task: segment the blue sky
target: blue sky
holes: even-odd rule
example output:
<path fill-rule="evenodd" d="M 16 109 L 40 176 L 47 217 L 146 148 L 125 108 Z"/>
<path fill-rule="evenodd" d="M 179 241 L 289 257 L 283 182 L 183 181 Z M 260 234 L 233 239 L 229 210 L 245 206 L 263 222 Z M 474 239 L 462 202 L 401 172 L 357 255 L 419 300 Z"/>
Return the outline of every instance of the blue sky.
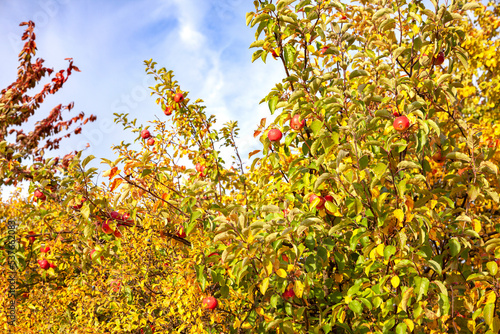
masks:
<path fill-rule="evenodd" d="M 187 90 L 191 99 L 204 99 L 207 113 L 217 115 L 219 126 L 230 120 L 237 120 L 241 128 L 240 143 L 243 156 L 260 145 L 252 135 L 262 117 L 269 117 L 267 105 L 258 103 L 283 76 L 283 69 L 271 57 L 266 65 L 259 61 L 251 63 L 252 49 L 247 48 L 254 40 L 254 31 L 245 25 L 245 12 L 255 10 L 250 0 L 143 0 L 139 1 L 57 0 L 1 0 L 0 5 L 0 85 L 2 89 L 16 79 L 17 56 L 23 44 L 20 39 L 23 32 L 20 22 L 30 20 L 35 22 L 38 51 L 36 56 L 45 59 L 45 65 L 56 70 L 66 68 L 68 62 L 63 59 L 71 56 L 81 71 L 72 75 L 60 92 L 46 100 L 39 113 L 46 115 L 55 104 L 75 102 L 74 114 L 81 111 L 98 116 L 96 122 L 86 124 L 81 135 L 73 136 L 62 144 L 61 153 L 82 149 L 87 142 L 92 146 L 84 152 L 100 158 L 116 158 L 109 147 L 122 141 L 132 142 L 136 136 L 113 123 L 113 112 L 127 112 L 140 123 L 145 124 L 156 116 L 165 117 L 150 95 L 148 88 L 154 81 L 145 74 L 143 61 L 152 58 L 161 66 L 173 71 L 183 90 Z"/>

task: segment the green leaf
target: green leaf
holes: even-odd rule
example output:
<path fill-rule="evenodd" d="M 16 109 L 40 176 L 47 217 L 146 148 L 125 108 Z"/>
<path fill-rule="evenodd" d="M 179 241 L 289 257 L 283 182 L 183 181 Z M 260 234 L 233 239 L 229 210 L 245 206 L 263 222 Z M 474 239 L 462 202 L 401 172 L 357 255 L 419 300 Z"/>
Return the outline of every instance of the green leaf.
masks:
<path fill-rule="evenodd" d="M 452 238 L 448 243 L 448 245 L 450 249 L 450 254 L 453 256 L 455 256 L 459 254 L 461 250 L 461 246 L 459 242 L 456 238 Z"/>
<path fill-rule="evenodd" d="M 448 153 L 446 156 L 447 159 L 462 160 L 468 162 L 470 162 L 470 157 L 467 155 L 463 153 L 457 152 L 450 152 L 452 153 Z"/>
<path fill-rule="evenodd" d="M 395 330 L 396 334 L 403 334 L 407 333 L 407 326 L 406 324 L 402 322 L 397 325 Z"/>
<path fill-rule="evenodd" d="M 323 122 L 319 120 L 315 120 L 311 123 L 310 127 L 314 134 L 316 136 L 321 129 L 323 128 Z"/>
<path fill-rule="evenodd" d="M 350 73 L 349 78 L 351 80 L 357 77 L 362 76 L 367 76 L 370 74 L 367 71 L 363 70 L 354 70 L 354 71 Z"/>
<path fill-rule="evenodd" d="M 486 266 L 491 276 L 495 276 L 497 274 L 498 270 L 498 266 L 496 262 L 495 261 L 491 261 L 487 263 Z"/>
<path fill-rule="evenodd" d="M 93 155 L 90 155 L 84 159 L 81 165 L 82 165 L 83 168 L 85 168 L 88 163 L 95 158 Z"/>
<path fill-rule="evenodd" d="M 434 271 L 440 275 L 442 274 L 442 270 L 441 265 L 437 262 L 433 260 L 429 260 L 428 263 L 429 267 L 431 267 Z"/>
<path fill-rule="evenodd" d="M 495 304 L 493 303 L 488 303 L 490 304 L 486 304 L 483 309 L 483 316 L 486 324 L 489 326 L 493 323 L 494 313 L 495 308 Z"/>
<path fill-rule="evenodd" d="M 466 3 L 462 8 L 462 10 L 466 11 L 469 10 L 473 10 L 479 8 L 481 8 L 481 5 L 476 2 L 468 2 L 470 3 Z"/>
<path fill-rule="evenodd" d="M 349 309 L 358 314 L 362 314 L 361 313 L 363 309 L 363 305 L 357 300 L 352 300 L 348 305 Z"/>
<path fill-rule="evenodd" d="M 279 100 L 279 97 L 277 96 L 273 96 L 268 102 L 269 109 L 270 109 L 272 115 L 275 112 L 276 106 Z"/>

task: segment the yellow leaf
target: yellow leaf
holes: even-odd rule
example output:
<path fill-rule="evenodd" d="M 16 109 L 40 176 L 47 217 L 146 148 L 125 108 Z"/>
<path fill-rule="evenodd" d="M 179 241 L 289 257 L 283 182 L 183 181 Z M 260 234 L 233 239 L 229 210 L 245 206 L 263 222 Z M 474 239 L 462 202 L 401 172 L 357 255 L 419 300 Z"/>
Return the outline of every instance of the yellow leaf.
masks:
<path fill-rule="evenodd" d="M 406 324 L 410 332 L 413 332 L 414 328 L 414 324 L 412 320 L 410 319 L 405 319 L 403 320 L 405 324 Z"/>
<path fill-rule="evenodd" d="M 407 311 L 407 304 L 409 299 L 413 293 L 414 290 L 413 287 L 408 289 L 404 292 L 403 297 L 401 303 L 401 307 L 406 313 Z"/>
<path fill-rule="evenodd" d="M 352 301 L 352 297 L 350 296 L 346 296 L 345 299 L 345 303 L 348 304 Z"/>
<path fill-rule="evenodd" d="M 404 219 L 404 214 L 402 210 L 400 209 L 396 209 L 393 214 L 394 214 L 395 218 L 397 219 L 399 223 L 402 223 Z"/>
<path fill-rule="evenodd" d="M 335 276 L 335 280 L 337 283 L 341 283 L 343 280 L 343 275 L 341 274 L 336 273 Z"/>
<path fill-rule="evenodd" d="M 376 247 L 376 251 L 378 255 L 383 256 L 384 256 L 384 250 L 385 246 L 384 244 L 380 244 Z"/>
<path fill-rule="evenodd" d="M 474 231 L 478 233 L 481 231 L 481 224 L 478 220 L 474 219 L 473 224 Z"/>
<path fill-rule="evenodd" d="M 112 182 L 111 187 L 110 185 L 110 190 L 111 192 L 115 190 L 123 181 L 123 179 L 121 178 L 115 178 Z"/>
<path fill-rule="evenodd" d="M 283 269 L 281 268 L 277 270 L 276 273 L 279 277 L 284 278 L 288 277 L 287 276 L 287 272 Z"/>
<path fill-rule="evenodd" d="M 265 295 L 266 292 L 268 288 L 269 284 L 269 277 L 265 277 L 267 278 L 264 278 L 260 285 L 260 290 L 263 295 Z"/>
<path fill-rule="evenodd" d="M 393 276 L 391 279 L 391 285 L 395 288 L 397 288 L 399 286 L 400 282 L 400 278 L 397 276 Z"/>
<path fill-rule="evenodd" d="M 298 298 L 302 298 L 303 293 L 304 289 L 304 286 L 302 282 L 298 280 L 296 280 L 294 284 L 293 291 L 294 289 L 295 294 Z"/>

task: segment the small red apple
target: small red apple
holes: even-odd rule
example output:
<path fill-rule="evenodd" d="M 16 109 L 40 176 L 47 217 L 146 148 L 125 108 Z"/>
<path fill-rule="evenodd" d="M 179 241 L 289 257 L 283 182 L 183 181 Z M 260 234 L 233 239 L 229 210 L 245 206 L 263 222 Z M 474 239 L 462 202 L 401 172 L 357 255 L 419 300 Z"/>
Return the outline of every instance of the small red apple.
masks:
<path fill-rule="evenodd" d="M 408 129 L 410 124 L 409 121 L 409 119 L 405 116 L 399 116 L 394 120 L 393 125 L 394 129 L 400 132 L 404 131 Z"/>
<path fill-rule="evenodd" d="M 169 106 L 165 106 L 164 110 L 163 108 L 164 113 L 166 116 L 170 116 L 172 114 L 173 110 L 173 108 Z"/>
<path fill-rule="evenodd" d="M 40 252 L 44 253 L 48 253 L 50 251 L 50 247 L 48 246 L 44 248 L 43 246 L 40 250 Z"/>
<path fill-rule="evenodd" d="M 46 196 L 43 192 L 38 189 L 37 188 L 34 192 L 34 196 L 38 199 L 42 201 L 45 201 L 46 200 Z"/>
<path fill-rule="evenodd" d="M 268 133 L 268 137 L 271 142 L 280 141 L 282 137 L 282 132 L 278 129 L 271 129 Z"/>
<path fill-rule="evenodd" d="M 202 303 L 204 307 L 205 308 L 211 310 L 215 309 L 218 305 L 218 302 L 216 298 L 211 296 L 203 299 Z"/>
<path fill-rule="evenodd" d="M 118 212 L 116 211 L 112 211 L 110 214 L 110 216 L 111 218 L 116 220 L 118 219 L 122 219 L 122 215 Z"/>
<path fill-rule="evenodd" d="M 199 172 L 199 175 L 203 177 L 207 176 L 206 175 L 206 170 L 205 172 L 206 166 L 200 163 L 197 163 L 195 167 L 197 172 Z"/>
<path fill-rule="evenodd" d="M 440 51 L 437 56 L 434 57 L 433 62 L 434 65 L 440 65 L 444 63 L 445 57 L 444 52 L 442 51 Z"/>
<path fill-rule="evenodd" d="M 82 198 L 81 203 L 77 205 L 71 207 L 74 209 L 77 210 L 81 209 L 83 205 L 86 200 L 86 198 Z"/>
<path fill-rule="evenodd" d="M 117 238 L 121 238 L 122 236 L 122 234 L 120 230 L 118 229 L 116 229 L 113 233 L 113 235 Z"/>
<path fill-rule="evenodd" d="M 447 159 L 445 158 L 447 157 L 443 156 L 441 151 L 439 151 L 435 153 L 432 157 L 433 160 L 438 163 L 442 163 Z"/>
<path fill-rule="evenodd" d="M 103 232 L 107 234 L 112 234 L 113 232 L 113 231 L 110 226 L 109 227 L 108 221 L 104 221 L 106 222 L 103 222 L 101 227 Z"/>
<path fill-rule="evenodd" d="M 306 122 L 305 120 L 300 121 L 300 116 L 301 115 L 297 114 L 293 116 L 290 122 L 290 127 L 295 130 L 300 130 L 305 126 Z"/>
<path fill-rule="evenodd" d="M 397 110 L 393 112 L 393 116 L 398 117 L 400 116 L 399 110 L 398 112 Z"/>
<path fill-rule="evenodd" d="M 287 289 L 282 295 L 283 298 L 287 299 L 295 297 L 295 293 L 293 289 Z"/>
<path fill-rule="evenodd" d="M 120 291 L 121 283 L 119 280 L 114 280 L 110 282 L 110 284 L 114 292 L 118 292 Z"/>
<path fill-rule="evenodd" d="M 148 129 L 145 129 L 141 131 L 141 137 L 142 139 L 146 139 L 150 137 L 151 137 L 151 135 Z"/>
<path fill-rule="evenodd" d="M 147 145 L 149 146 L 153 146 L 155 142 L 155 139 L 151 137 L 151 139 L 150 137 L 147 141 Z"/>
<path fill-rule="evenodd" d="M 271 54 L 276 60 L 278 57 L 278 55 L 274 49 L 272 51 L 271 49 Z"/>
<path fill-rule="evenodd" d="M 177 103 L 179 103 L 183 101 L 184 99 L 184 97 L 182 93 L 176 93 L 174 96 L 174 101 Z"/>
<path fill-rule="evenodd" d="M 42 269 L 46 270 L 50 268 L 50 265 L 48 261 L 44 259 L 43 260 L 39 260 L 37 261 L 39 265 Z"/>
<path fill-rule="evenodd" d="M 29 242 L 32 243 L 35 241 L 36 237 L 35 236 L 31 236 L 27 238 L 31 241 Z M 29 231 L 28 234 L 29 235 L 31 235 L 36 234 L 32 231 Z"/>
<path fill-rule="evenodd" d="M 185 238 L 186 237 L 186 233 L 184 228 L 185 227 L 181 225 L 176 235 L 181 238 Z"/>
<path fill-rule="evenodd" d="M 312 203 L 317 198 L 321 199 L 320 200 L 320 201 L 315 208 L 320 209 L 324 208 L 325 202 L 325 198 L 324 198 L 320 196 L 315 195 L 317 194 L 312 194 L 309 198 L 309 202 Z"/>
<path fill-rule="evenodd" d="M 324 46 L 320 51 L 320 52 L 323 56 L 325 53 L 329 48 L 326 46 Z"/>
<path fill-rule="evenodd" d="M 49 264 L 50 268 L 56 268 L 57 266 L 53 263 L 51 263 Z"/>

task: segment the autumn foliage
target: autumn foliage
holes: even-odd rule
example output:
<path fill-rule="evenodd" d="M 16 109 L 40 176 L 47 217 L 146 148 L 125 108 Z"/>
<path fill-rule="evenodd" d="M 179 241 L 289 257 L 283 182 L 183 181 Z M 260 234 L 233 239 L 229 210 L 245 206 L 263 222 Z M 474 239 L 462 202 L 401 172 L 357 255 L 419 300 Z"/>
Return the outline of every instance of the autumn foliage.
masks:
<path fill-rule="evenodd" d="M 158 105 L 158 120 L 136 120 L 125 114 L 116 114 L 116 122 L 136 135 L 135 142 L 116 145 L 117 160 L 101 159 L 107 166 L 98 180 L 98 169 L 86 167 L 94 157 L 78 155 L 63 169 L 47 178 L 50 165 L 41 164 L 31 184 L 29 201 L 14 198 L 0 207 L 0 215 L 20 222 L 15 260 L 19 272 L 16 333 L 34 330 L 80 333 L 498 333 L 500 329 L 500 249 L 498 96 L 500 92 L 497 56 L 500 6 L 456 0 L 427 7 L 420 1 L 279 1 L 255 1 L 255 11 L 247 14 L 246 21 L 256 32 L 253 59 L 282 63 L 284 77 L 261 102 L 268 104 L 272 118 L 259 120 L 255 135 L 262 148 L 242 158 L 237 146 L 238 128 L 234 121 L 215 128 L 215 117 L 206 114 L 202 99 L 193 99 L 174 79 L 174 74 L 150 60 L 145 61 L 146 73 L 157 81 L 151 89 Z M 228 147 L 234 150 L 233 161 L 224 161 L 220 149 Z M 43 200 L 34 194 L 36 188 L 49 195 Z M 2 264 L 7 262 L 6 254 L 0 253 Z"/>

